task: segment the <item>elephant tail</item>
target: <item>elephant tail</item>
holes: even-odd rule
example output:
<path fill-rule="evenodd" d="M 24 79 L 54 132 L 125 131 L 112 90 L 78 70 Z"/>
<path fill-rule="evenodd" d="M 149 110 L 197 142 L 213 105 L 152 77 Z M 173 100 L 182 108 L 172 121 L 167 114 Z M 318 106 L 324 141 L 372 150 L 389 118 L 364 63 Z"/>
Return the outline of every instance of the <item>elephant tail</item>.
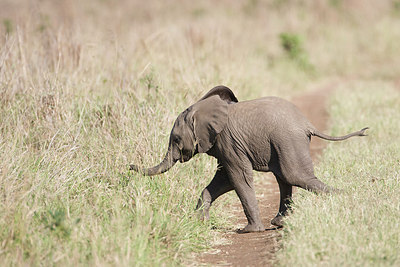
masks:
<path fill-rule="evenodd" d="M 342 136 L 340 136 L 336 137 L 327 135 L 323 133 L 322 133 L 315 129 L 315 130 L 311 132 L 311 135 L 316 136 L 323 139 L 331 141 L 339 141 L 347 139 L 354 136 L 367 136 L 367 134 L 365 134 L 365 131 L 370 128 L 368 127 L 366 127 L 358 131 Z"/>

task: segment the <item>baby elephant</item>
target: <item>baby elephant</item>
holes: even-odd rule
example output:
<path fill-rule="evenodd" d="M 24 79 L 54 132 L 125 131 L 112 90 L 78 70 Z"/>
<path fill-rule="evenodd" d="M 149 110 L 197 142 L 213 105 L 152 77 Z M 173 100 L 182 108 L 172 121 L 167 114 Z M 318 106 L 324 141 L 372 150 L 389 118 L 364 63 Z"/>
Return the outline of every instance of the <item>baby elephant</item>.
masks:
<path fill-rule="evenodd" d="M 170 169 L 178 160 L 182 163 L 189 160 L 198 153 L 205 153 L 218 159 L 218 168 L 210 184 L 203 190 L 197 205 L 202 217 L 208 219 L 210 206 L 217 198 L 228 191 L 235 190 L 241 202 L 249 224 L 239 232 L 253 232 L 265 230 L 260 218 L 254 187 L 252 170 L 267 172 L 273 172 L 279 185 L 280 191 L 280 205 L 278 213 L 271 223 L 277 226 L 281 226 L 292 198 L 292 185 L 317 193 L 334 190 L 322 182 L 314 175 L 313 164 L 310 156 L 309 147 L 311 136 L 316 136 L 327 140 L 336 141 L 344 140 L 353 136 L 365 136 L 364 132 L 367 128 L 339 137 L 333 137 L 319 132 L 300 112 L 292 103 L 277 97 L 268 97 L 247 101 L 239 102 L 231 90 L 224 86 L 217 86 L 209 91 L 204 97 L 181 113 L 176 120 L 172 129 L 170 136 L 168 149 L 164 159 L 159 165 L 146 169 L 141 169 L 134 165 L 130 165 L 130 170 L 134 170 L 150 176 L 163 173 Z"/>

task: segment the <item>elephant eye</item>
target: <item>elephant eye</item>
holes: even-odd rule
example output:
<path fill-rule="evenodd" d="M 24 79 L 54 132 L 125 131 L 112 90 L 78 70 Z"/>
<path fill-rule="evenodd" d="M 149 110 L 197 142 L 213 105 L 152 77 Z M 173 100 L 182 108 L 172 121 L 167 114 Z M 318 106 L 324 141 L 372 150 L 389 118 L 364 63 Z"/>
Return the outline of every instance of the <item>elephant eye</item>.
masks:
<path fill-rule="evenodd" d="M 180 137 L 176 136 L 175 138 L 174 136 L 173 142 L 179 144 L 181 140 Z"/>

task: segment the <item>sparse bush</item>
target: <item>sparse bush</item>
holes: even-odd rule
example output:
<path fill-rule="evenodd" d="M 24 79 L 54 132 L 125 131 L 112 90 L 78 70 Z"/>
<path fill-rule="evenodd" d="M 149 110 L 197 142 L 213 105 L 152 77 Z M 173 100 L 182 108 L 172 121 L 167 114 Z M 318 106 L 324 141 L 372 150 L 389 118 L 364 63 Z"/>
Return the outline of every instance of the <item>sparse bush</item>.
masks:
<path fill-rule="evenodd" d="M 395 14 L 400 15 L 400 0 L 393 0 L 392 3 L 393 9 L 395 13 Z"/>
<path fill-rule="evenodd" d="M 48 208 L 47 212 L 43 212 L 39 220 L 41 221 L 45 228 L 55 233 L 58 237 L 63 238 L 67 238 L 69 237 L 71 233 L 71 229 L 67 226 L 66 222 L 66 218 L 65 209 L 60 207 L 58 207 L 53 210 L 49 209 Z M 79 223 L 79 220 L 75 221 Z"/>
<path fill-rule="evenodd" d="M 9 19 L 5 19 L 4 18 L 3 23 L 5 30 L 6 34 L 11 34 L 13 30 L 13 28 L 12 21 Z"/>
<path fill-rule="evenodd" d="M 304 52 L 302 45 L 302 43 L 299 35 L 288 33 L 281 33 L 279 37 L 280 37 L 281 45 L 283 49 L 287 52 L 290 57 L 290 58 L 295 59 L 299 58 Z"/>
<path fill-rule="evenodd" d="M 341 7 L 342 3 L 343 0 L 330 0 L 329 2 L 331 6 L 337 8 Z"/>
<path fill-rule="evenodd" d="M 314 69 L 313 65 L 310 63 L 307 55 L 303 47 L 302 40 L 302 39 L 299 35 L 291 33 L 282 33 L 279 35 L 281 46 L 286 53 L 290 59 L 298 64 L 300 68 L 306 71 L 313 71 Z"/>

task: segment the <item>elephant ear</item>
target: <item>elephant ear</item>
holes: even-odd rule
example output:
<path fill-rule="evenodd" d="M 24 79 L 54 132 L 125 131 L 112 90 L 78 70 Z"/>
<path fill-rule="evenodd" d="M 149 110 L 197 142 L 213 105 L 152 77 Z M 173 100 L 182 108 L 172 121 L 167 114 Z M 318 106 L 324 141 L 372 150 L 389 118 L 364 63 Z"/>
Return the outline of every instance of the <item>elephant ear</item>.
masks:
<path fill-rule="evenodd" d="M 202 97 L 199 101 L 203 100 L 215 95 L 218 95 L 221 99 L 222 100 L 229 104 L 233 102 L 238 102 L 238 100 L 234 94 L 228 87 L 224 86 L 220 85 L 222 86 L 217 86 L 211 89 L 206 95 Z"/>
<path fill-rule="evenodd" d="M 196 103 L 192 106 L 193 118 L 193 129 L 195 140 L 197 143 L 197 149 L 199 153 L 204 153 L 208 151 L 214 144 L 217 136 L 225 127 L 227 123 L 228 117 L 228 103 L 220 98 L 218 95 L 214 95 L 206 98 Z"/>

